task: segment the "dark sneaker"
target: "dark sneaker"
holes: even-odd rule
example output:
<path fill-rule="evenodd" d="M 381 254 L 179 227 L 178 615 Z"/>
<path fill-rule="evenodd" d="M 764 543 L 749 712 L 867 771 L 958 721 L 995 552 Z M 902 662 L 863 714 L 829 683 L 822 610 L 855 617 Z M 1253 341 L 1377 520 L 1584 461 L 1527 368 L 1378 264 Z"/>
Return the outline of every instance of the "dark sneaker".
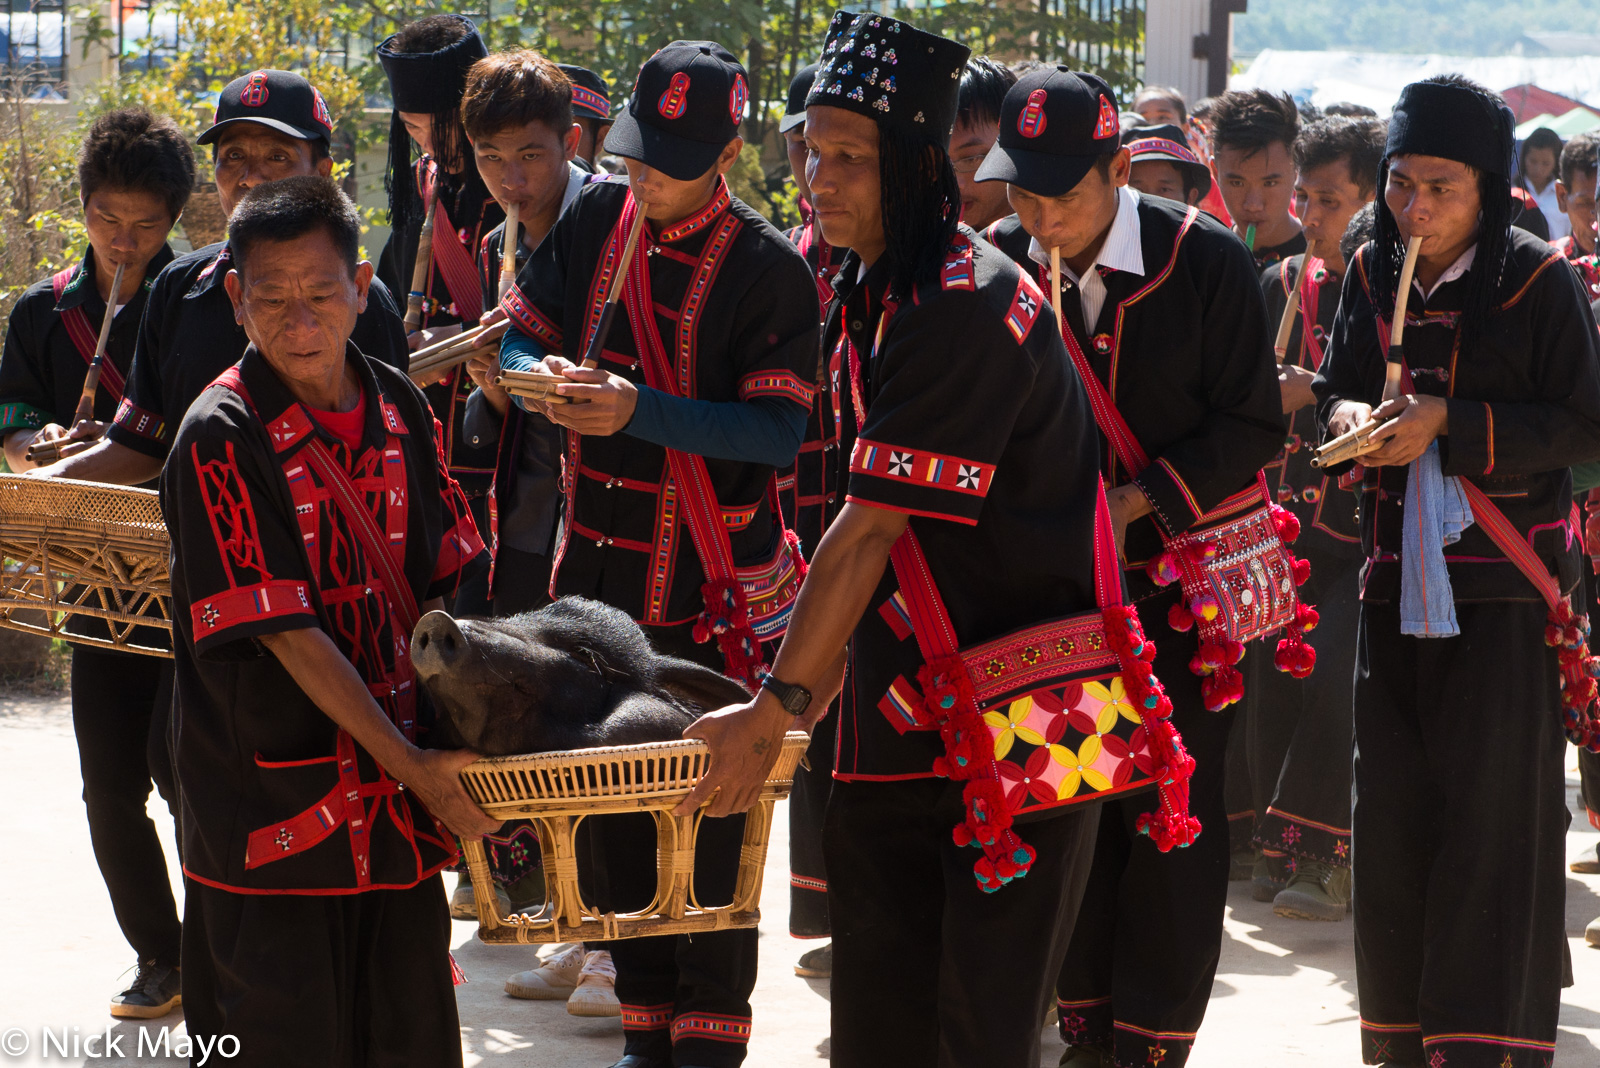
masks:
<path fill-rule="evenodd" d="M 831 978 L 832 971 L 831 954 L 831 942 L 825 945 L 809 951 L 802 955 L 794 969 L 797 976 L 804 978 Z"/>
<path fill-rule="evenodd" d="M 171 1012 L 181 1004 L 180 981 L 180 969 L 141 961 L 133 981 L 128 988 L 111 999 L 110 1014 L 117 1017 L 148 1019 L 163 1017 Z"/>
<path fill-rule="evenodd" d="M 1286 884 L 1274 880 L 1271 875 L 1270 861 L 1263 855 L 1255 858 L 1251 878 L 1253 900 L 1261 902 L 1273 902 L 1280 891 L 1285 890 Z"/>
<path fill-rule="evenodd" d="M 1278 915 L 1290 918 L 1327 921 L 1341 921 L 1349 908 L 1351 893 L 1351 870 L 1303 859 L 1287 887 L 1274 898 L 1273 911 Z"/>
<path fill-rule="evenodd" d="M 1071 1046 L 1064 1052 L 1059 1061 L 1059 1068 L 1113 1068 L 1113 1061 L 1110 1055 L 1093 1046 Z"/>

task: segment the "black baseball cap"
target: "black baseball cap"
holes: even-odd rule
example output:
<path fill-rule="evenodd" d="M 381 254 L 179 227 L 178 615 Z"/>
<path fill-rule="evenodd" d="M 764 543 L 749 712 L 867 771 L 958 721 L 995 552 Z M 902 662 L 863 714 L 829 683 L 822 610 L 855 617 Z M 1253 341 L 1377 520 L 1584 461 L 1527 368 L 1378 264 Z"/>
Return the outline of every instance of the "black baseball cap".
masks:
<path fill-rule="evenodd" d="M 604 143 L 605 151 L 636 160 L 676 180 L 689 181 L 708 172 L 728 143 L 736 137 L 749 98 L 747 72 L 725 48 L 710 41 L 677 41 L 663 47 L 642 66 L 627 105 L 618 115 Z"/>
<path fill-rule="evenodd" d="M 1213 183 L 1210 169 L 1190 148 L 1183 130 L 1172 124 L 1160 124 L 1151 126 L 1137 126 L 1127 131 L 1123 138 L 1123 146 L 1130 150 L 1131 162 L 1160 161 L 1173 163 L 1182 172 L 1187 172 L 1202 197 L 1208 194 Z"/>
<path fill-rule="evenodd" d="M 785 133 L 806 121 L 806 102 L 807 96 L 815 79 L 819 64 L 813 63 L 798 71 L 789 85 L 785 112 L 778 126 L 779 133 Z"/>
<path fill-rule="evenodd" d="M 558 64 L 558 68 L 567 75 L 572 86 L 572 103 L 574 110 L 583 116 L 609 123 L 611 114 L 610 88 L 601 76 L 588 68 L 571 64 Z"/>
<path fill-rule="evenodd" d="M 1063 196 L 1080 182 L 1101 155 L 1118 148 L 1121 142 L 1120 116 L 1115 95 L 1107 83 L 1094 74 L 1072 71 L 1066 66 L 1045 67 L 1022 76 L 1007 93 L 1002 106 L 999 138 L 974 176 L 975 181 L 1006 181 L 1040 197 Z"/>
<path fill-rule="evenodd" d="M 333 125 L 327 104 L 318 90 L 299 74 L 281 70 L 258 70 L 231 81 L 221 92 L 214 114 L 213 124 L 198 137 L 197 144 L 213 144 L 225 129 L 241 123 L 258 123 L 297 139 L 330 142 Z"/>

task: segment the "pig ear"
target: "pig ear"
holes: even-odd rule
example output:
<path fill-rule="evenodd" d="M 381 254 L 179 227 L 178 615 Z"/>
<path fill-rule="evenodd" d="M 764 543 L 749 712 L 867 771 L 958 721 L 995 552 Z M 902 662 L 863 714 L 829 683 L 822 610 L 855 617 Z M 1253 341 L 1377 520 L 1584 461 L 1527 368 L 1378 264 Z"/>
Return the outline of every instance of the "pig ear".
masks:
<path fill-rule="evenodd" d="M 659 657 L 655 665 L 658 685 L 676 698 L 705 710 L 711 710 L 734 704 L 741 704 L 749 700 L 750 694 L 737 682 L 694 662 L 672 657 Z"/>

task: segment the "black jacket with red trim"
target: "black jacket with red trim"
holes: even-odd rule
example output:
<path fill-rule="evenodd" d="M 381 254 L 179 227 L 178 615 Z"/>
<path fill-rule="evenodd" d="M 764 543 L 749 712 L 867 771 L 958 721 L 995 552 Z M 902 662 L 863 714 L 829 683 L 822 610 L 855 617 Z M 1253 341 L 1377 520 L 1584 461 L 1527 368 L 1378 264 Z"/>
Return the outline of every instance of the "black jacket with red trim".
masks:
<path fill-rule="evenodd" d="M 250 343 L 243 327 L 237 322 L 223 282 L 232 265 L 231 248 L 223 241 L 173 259 L 154 281 L 142 319 L 124 399 L 107 434 L 114 442 L 158 459 L 166 459 L 176 431 L 190 405 L 216 377 L 239 360 Z M 382 363 L 404 370 L 409 362 L 401 315 L 388 289 L 376 278 L 368 290 L 366 309 L 358 316 L 350 341 Z"/>
<path fill-rule="evenodd" d="M 341 767 L 341 731 L 304 693 L 259 636 L 319 626 L 352 663 L 392 722 L 425 746 L 431 712 L 409 666 L 409 633 L 368 550 L 308 457 L 307 443 L 319 439 L 348 474 L 418 603 L 451 593 L 486 557 L 462 492 L 444 469 L 436 422 L 421 393 L 401 373 L 363 356 L 352 346 L 349 351 L 362 380 L 366 421 L 358 454 L 322 429 L 254 349 L 199 396 L 180 426 L 162 478 L 162 507 L 171 537 L 176 671 L 174 721 L 186 874 L 208 885 L 245 893 L 331 894 L 413 886 L 451 861 L 456 848 L 414 795 L 396 787 L 359 744 L 352 748 L 353 768 Z M 344 804 L 352 778 L 359 779 L 360 807 Z"/>
<path fill-rule="evenodd" d="M 1100 451 L 1112 486 L 1135 481 L 1154 507 L 1153 515 L 1130 523 L 1125 543 L 1130 593 L 1137 600 L 1158 590 L 1144 572 L 1144 564 L 1162 550 L 1161 530 L 1174 537 L 1185 532 L 1203 515 L 1250 484 L 1284 444 L 1286 428 L 1259 274 L 1247 249 L 1231 231 L 1201 211 L 1185 229 L 1188 208 L 1166 199 L 1139 195 L 1138 208 L 1144 275 L 1100 268 L 1107 292 L 1097 323 L 1086 327 L 1077 288 L 1063 278 L 1063 315 L 1097 375 L 1150 460 L 1149 468 L 1130 476 L 1104 439 Z M 989 228 L 995 243 L 1049 288 L 1048 269 L 1028 259 L 1029 237 L 1014 214 Z"/>
<path fill-rule="evenodd" d="M 1294 546 L 1298 554 L 1310 552 L 1347 560 L 1361 557 L 1357 494 L 1349 488 L 1340 488 L 1338 479 L 1310 466 L 1313 450 L 1320 440 L 1314 404 L 1290 414 L 1287 440 L 1276 458 L 1265 469 L 1269 492 L 1279 504 L 1295 513 L 1301 525 L 1301 536 Z M 1307 282 L 1301 276 L 1306 253 L 1280 261 L 1261 272 L 1270 325 L 1280 323 L 1291 292 L 1300 288 L 1302 297 L 1288 341 L 1285 360 L 1315 373 L 1325 352 L 1338 310 L 1342 281 L 1314 259 L 1315 276 Z M 1314 301 L 1314 325 L 1308 337 L 1303 327 L 1312 307 Z"/>
<path fill-rule="evenodd" d="M 843 371 L 847 432 L 860 425 L 849 455 L 840 457 L 848 502 L 907 513 L 962 647 L 977 644 L 1019 629 L 1095 607 L 1093 530 L 1100 449 L 1089 405 L 1039 287 L 1001 252 L 962 227 L 937 282 L 924 283 L 910 299 L 886 302 L 887 270 L 881 259 L 858 281 L 860 259 L 851 252 L 837 274 L 824 351 L 831 351 L 847 335 L 858 373 Z M 887 569 L 853 637 L 850 681 L 841 705 L 836 775 L 846 780 L 932 777 L 932 761 L 944 751 L 938 731 L 911 727 L 897 702 L 924 663 L 900 602 L 894 571 Z"/>
<path fill-rule="evenodd" d="M 90 360 L 68 330 L 62 313 L 79 308 L 92 335 L 86 338 L 90 356 L 106 309 L 95 284 L 93 251 L 86 251 L 57 299 L 52 276 L 29 287 L 12 308 L 0 362 L 0 438 L 18 429 L 36 430 L 51 422 L 70 428 Z M 169 246 L 164 246 L 148 264 L 143 285 L 113 321 L 105 359 L 117 376 L 125 379 L 132 362 L 141 317 L 156 276 L 175 258 Z M 107 373 L 102 374 L 102 386 L 97 390 L 94 418 L 107 422 L 115 415 L 121 396 L 107 386 Z"/>
<path fill-rule="evenodd" d="M 1600 459 L 1600 335 L 1577 276 L 1547 243 L 1513 227 L 1501 285 L 1507 300 L 1471 347 L 1457 345 L 1459 320 L 1468 277 L 1483 266 L 1475 262 L 1461 278 L 1441 283 L 1430 297 L 1414 290 L 1408 306 L 1404 348 L 1418 394 L 1448 398 L 1448 432 L 1439 439 L 1443 474 L 1468 477 L 1531 543 L 1565 592 L 1578 583 L 1582 529 L 1573 529 L 1570 465 Z M 1372 245 L 1359 251 L 1344 282 L 1341 305 L 1326 359 L 1314 388 L 1319 398 L 1318 415 L 1324 434 L 1331 409 L 1344 399 L 1377 405 L 1381 397 L 1386 364 L 1381 325 L 1368 282 Z M 1364 573 L 1363 598 L 1377 602 L 1399 601 L 1402 508 L 1407 485 L 1407 468 L 1368 469 L 1362 485 L 1362 540 L 1369 562 Z M 1456 602 L 1541 600 L 1532 584 L 1475 524 L 1444 550 Z"/>
<path fill-rule="evenodd" d="M 640 240 L 647 253 L 656 327 L 686 395 L 702 401 L 733 402 L 769 398 L 810 410 L 820 317 L 816 289 L 804 261 L 781 233 L 720 185 L 707 207 L 661 231 L 647 223 Z M 700 617 L 706 576 L 691 540 L 683 487 L 670 494 L 666 449 L 623 431 L 606 437 L 566 434 L 564 527 L 555 565 L 552 593 L 594 596 L 650 625 L 680 625 Z M 600 279 L 608 243 L 627 201 L 628 185 L 619 181 L 596 181 L 584 187 L 521 271 L 503 306 L 517 327 L 549 352 L 580 362 L 604 291 Z M 742 579 L 789 597 L 799 575 L 783 563 L 780 515 L 775 509 L 773 466 L 742 460 L 707 458 L 705 463 Z M 646 380 L 629 315 L 619 307 L 601 357 L 601 367 L 642 386 Z"/>

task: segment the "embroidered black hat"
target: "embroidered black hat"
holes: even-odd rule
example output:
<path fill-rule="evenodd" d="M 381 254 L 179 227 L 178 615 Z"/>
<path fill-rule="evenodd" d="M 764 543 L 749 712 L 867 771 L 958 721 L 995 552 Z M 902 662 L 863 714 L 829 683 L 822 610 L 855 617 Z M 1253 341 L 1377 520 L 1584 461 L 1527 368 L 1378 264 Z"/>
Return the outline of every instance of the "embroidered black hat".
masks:
<path fill-rule="evenodd" d="M 1008 91 L 1002 106 L 999 138 L 974 176 L 975 181 L 1004 181 L 1042 197 L 1061 196 L 1076 187 L 1101 155 L 1121 146 L 1120 116 L 1114 92 L 1104 80 L 1090 73 L 1071 71 L 1067 66 L 1045 67 L 1025 75 Z"/>
<path fill-rule="evenodd" d="M 780 133 L 785 133 L 805 122 L 805 112 L 807 96 L 814 81 L 819 64 L 813 63 L 799 70 L 789 84 L 785 111 L 778 128 Z"/>
<path fill-rule="evenodd" d="M 394 110 L 408 112 L 431 113 L 458 107 L 463 95 L 467 73 L 474 63 L 488 55 L 486 46 L 471 20 L 462 15 L 435 15 L 433 19 L 458 21 L 465 32 L 442 48 L 428 52 L 401 52 L 396 49 L 397 34 L 387 38 L 377 46 L 377 55 L 388 78 Z"/>
<path fill-rule="evenodd" d="M 605 151 L 641 162 L 681 182 L 695 179 L 709 171 L 726 145 L 736 137 L 748 102 L 748 78 L 742 65 L 723 47 L 710 41 L 677 41 L 663 47 L 642 66 L 628 101 L 605 139 Z"/>
<path fill-rule="evenodd" d="M 572 87 L 572 103 L 574 110 L 582 116 L 596 119 L 603 122 L 610 121 L 611 113 L 610 87 L 602 77 L 588 68 L 570 64 L 558 64 L 558 68 L 569 77 Z"/>
<path fill-rule="evenodd" d="M 960 75 L 971 53 L 965 46 L 884 15 L 838 11 L 830 24 L 820 65 L 806 100 L 807 105 L 826 105 L 853 111 L 941 146 L 947 146 L 956 116 Z"/>
<path fill-rule="evenodd" d="M 1189 174 L 1202 198 L 1209 193 L 1212 186 L 1212 178 L 1209 167 L 1190 149 L 1183 131 L 1170 123 L 1150 126 L 1139 126 L 1129 129 L 1123 136 L 1122 144 L 1130 151 L 1131 162 L 1162 161 L 1174 164 L 1181 171 Z"/>
<path fill-rule="evenodd" d="M 331 140 L 333 125 L 327 104 L 318 90 L 299 74 L 278 70 L 258 70 L 233 80 L 222 90 L 214 113 L 213 124 L 196 139 L 199 145 L 213 144 L 225 129 L 243 123 L 258 123 L 300 140 Z"/>
<path fill-rule="evenodd" d="M 1428 155 L 1464 163 L 1479 170 L 1509 178 L 1513 171 L 1514 116 L 1509 108 L 1463 86 L 1432 82 L 1417 82 L 1403 88 L 1388 124 L 1385 158 L 1400 155 Z"/>

